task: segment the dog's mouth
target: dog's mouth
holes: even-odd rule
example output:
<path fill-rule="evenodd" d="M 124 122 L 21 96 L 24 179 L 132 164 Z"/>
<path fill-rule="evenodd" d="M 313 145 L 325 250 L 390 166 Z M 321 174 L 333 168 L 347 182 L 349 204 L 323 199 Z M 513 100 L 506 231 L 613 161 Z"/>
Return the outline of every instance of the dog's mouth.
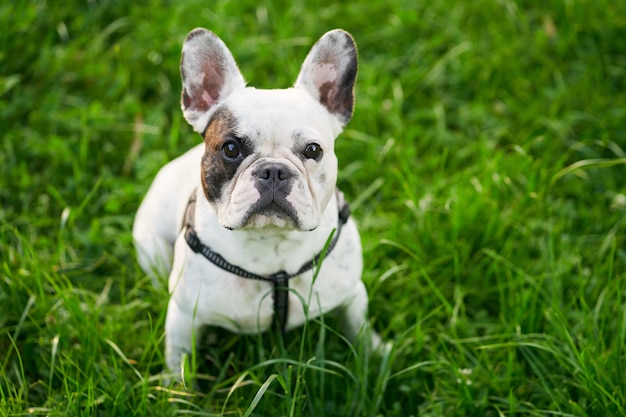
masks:
<path fill-rule="evenodd" d="M 251 208 L 248 212 L 243 222 L 243 228 L 262 228 L 267 227 L 290 228 L 298 228 L 299 223 L 297 214 L 295 209 L 290 203 L 285 200 L 277 200 L 264 201 L 260 198 Z"/>

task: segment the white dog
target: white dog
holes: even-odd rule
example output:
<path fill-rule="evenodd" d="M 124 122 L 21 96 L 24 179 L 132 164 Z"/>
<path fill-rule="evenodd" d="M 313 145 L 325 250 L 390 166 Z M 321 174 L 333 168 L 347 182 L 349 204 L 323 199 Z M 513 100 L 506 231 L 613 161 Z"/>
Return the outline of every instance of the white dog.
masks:
<path fill-rule="evenodd" d="M 362 258 L 359 234 L 340 192 L 336 191 L 337 161 L 334 151 L 334 140 L 352 117 L 354 102 L 353 88 L 357 73 L 356 45 L 349 33 L 339 30 L 329 31 L 315 44 L 304 62 L 294 87 L 280 90 L 263 90 L 247 87 L 230 51 L 218 37 L 206 29 L 194 29 L 183 44 L 181 64 L 182 86 L 182 108 L 185 118 L 204 141 L 160 170 L 137 212 L 133 232 L 140 265 L 153 278 L 169 274 L 170 298 L 166 322 L 166 362 L 172 372 L 180 367 L 181 355 L 192 350 L 192 334 L 204 326 L 218 326 L 237 333 L 256 333 L 266 331 L 274 321 L 280 330 L 290 330 L 323 313 L 336 312 L 341 315 L 345 335 L 353 341 L 366 324 L 367 292 L 361 280 Z M 372 332 L 372 344 L 378 345 L 379 337 Z"/>

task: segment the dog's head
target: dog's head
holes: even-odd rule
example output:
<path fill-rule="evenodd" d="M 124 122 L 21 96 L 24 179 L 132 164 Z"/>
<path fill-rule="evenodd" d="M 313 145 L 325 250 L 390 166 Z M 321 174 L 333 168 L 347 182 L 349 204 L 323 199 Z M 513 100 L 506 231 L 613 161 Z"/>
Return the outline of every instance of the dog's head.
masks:
<path fill-rule="evenodd" d="M 356 46 L 351 36 L 342 30 L 333 30 L 322 36 L 313 47 L 306 58 L 293 88 L 278 90 L 264 90 L 247 87 L 234 59 L 227 47 L 216 35 L 205 29 L 195 29 L 188 36 L 183 46 L 181 65 L 183 114 L 194 130 L 201 134 L 206 145 L 201 168 L 201 179 L 205 196 L 216 212 L 221 225 L 230 229 L 273 227 L 312 230 L 318 226 L 323 212 L 335 190 L 337 173 L 337 162 L 334 151 L 334 140 L 352 116 L 354 104 L 354 84 L 357 72 Z"/>

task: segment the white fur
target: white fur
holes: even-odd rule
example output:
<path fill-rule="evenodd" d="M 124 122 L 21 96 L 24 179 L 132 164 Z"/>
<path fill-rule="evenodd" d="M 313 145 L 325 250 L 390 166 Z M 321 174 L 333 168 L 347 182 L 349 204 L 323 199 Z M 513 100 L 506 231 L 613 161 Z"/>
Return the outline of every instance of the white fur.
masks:
<path fill-rule="evenodd" d="M 267 330 L 273 321 L 272 283 L 238 277 L 219 268 L 189 248 L 181 229 L 185 209 L 191 193 L 196 192 L 195 229 L 200 240 L 232 264 L 260 275 L 267 275 L 281 271 L 293 273 L 322 250 L 332 232 L 338 225 L 338 204 L 335 191 L 337 163 L 333 148 L 335 138 L 342 130 L 342 117 L 331 113 L 311 91 L 309 86 L 338 77 L 339 66 L 321 66 L 307 58 L 295 88 L 283 90 L 260 90 L 227 86 L 237 85 L 240 75 L 232 73 L 234 60 L 226 66 L 231 74 L 226 77 L 218 100 L 204 113 L 196 111 L 185 116 L 196 131 L 205 130 L 200 121 L 207 123 L 216 106 L 225 106 L 236 119 L 240 135 L 255 143 L 254 155 L 247 158 L 238 169 L 236 177 L 224 187 L 225 201 L 213 205 L 203 195 L 200 162 L 206 146 L 198 145 L 160 170 L 137 212 L 133 230 L 140 266 L 156 280 L 168 274 L 170 298 L 166 323 L 166 361 L 170 370 L 177 371 L 183 354 L 192 351 L 192 334 L 204 326 L 219 326 L 234 332 L 255 333 Z M 342 230 L 336 247 L 324 261 L 314 283 L 312 270 L 289 280 L 287 331 L 300 326 L 308 319 L 333 311 L 342 314 L 345 335 L 353 340 L 366 323 L 367 293 L 361 280 L 362 262 L 360 239 L 355 223 L 350 218 Z M 239 224 L 241 216 L 259 196 L 252 184 L 251 173 L 261 161 L 278 161 L 295 173 L 293 190 L 288 197 L 308 231 L 270 219 L 260 219 L 248 227 L 231 230 L 224 227 Z M 316 141 L 324 150 L 324 157 L 318 162 L 294 155 L 294 141 Z M 207 46 L 195 43 L 203 37 L 209 40 L 222 58 L 231 54 L 213 36 L 201 33 L 184 54 L 196 53 Z M 373 333 L 373 343 L 378 345 L 379 337 Z"/>

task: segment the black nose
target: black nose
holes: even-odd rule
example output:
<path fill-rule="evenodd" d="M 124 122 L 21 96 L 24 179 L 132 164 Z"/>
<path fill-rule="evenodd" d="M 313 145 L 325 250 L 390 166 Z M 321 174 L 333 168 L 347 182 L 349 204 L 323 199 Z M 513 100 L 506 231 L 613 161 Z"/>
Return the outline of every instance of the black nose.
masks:
<path fill-rule="evenodd" d="M 268 162 L 263 164 L 258 167 L 253 171 L 253 175 L 261 180 L 266 181 L 272 183 L 279 183 L 287 180 L 291 178 L 292 174 L 286 166 L 281 164 Z"/>

